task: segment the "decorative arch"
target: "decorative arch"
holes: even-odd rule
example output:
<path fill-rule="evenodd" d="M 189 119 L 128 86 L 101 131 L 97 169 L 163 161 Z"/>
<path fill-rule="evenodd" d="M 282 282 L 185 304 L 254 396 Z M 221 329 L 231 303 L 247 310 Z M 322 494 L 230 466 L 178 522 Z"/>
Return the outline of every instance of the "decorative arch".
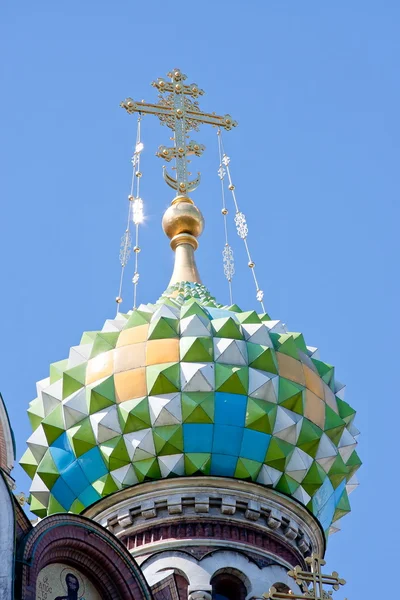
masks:
<path fill-rule="evenodd" d="M 228 567 L 224 568 L 221 568 L 215 571 L 211 578 L 211 584 L 213 579 L 221 575 L 231 575 L 236 578 L 243 583 L 243 584 L 248 594 L 251 588 L 251 584 L 250 579 L 240 570 L 235 568 Z"/>
<path fill-rule="evenodd" d="M 1 394 L 0 395 L 0 468 L 4 470 L 9 475 L 14 466 L 15 456 L 15 446 L 14 439 L 6 407 Z"/>
<path fill-rule="evenodd" d="M 82 516 L 69 515 L 53 515 L 42 520 L 24 539 L 20 553 L 20 561 L 22 565 L 20 580 L 20 596 L 22 600 L 36 600 L 36 582 L 39 574 L 44 567 L 56 563 L 63 563 L 82 573 L 95 585 L 102 599 L 107 600 L 151 600 L 152 596 L 143 574 L 124 545 L 103 527 Z"/>

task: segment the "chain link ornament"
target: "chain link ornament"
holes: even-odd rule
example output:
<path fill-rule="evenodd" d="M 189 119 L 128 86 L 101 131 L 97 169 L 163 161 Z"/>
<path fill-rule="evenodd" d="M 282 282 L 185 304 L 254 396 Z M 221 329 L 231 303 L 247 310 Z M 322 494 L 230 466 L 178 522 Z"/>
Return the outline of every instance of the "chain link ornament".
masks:
<path fill-rule="evenodd" d="M 235 216 L 234 219 L 237 231 L 238 234 L 241 239 L 245 239 L 247 237 L 248 233 L 248 228 L 245 215 L 242 212 L 238 211 Z"/>
<path fill-rule="evenodd" d="M 125 267 L 129 259 L 131 252 L 131 236 L 129 230 L 126 230 L 123 236 L 121 237 L 120 254 L 119 256 L 122 267 Z"/>
<path fill-rule="evenodd" d="M 264 297 L 264 292 L 262 290 L 258 289 L 256 295 L 256 297 L 257 301 L 262 302 L 262 301 Z"/>
<path fill-rule="evenodd" d="M 133 224 L 137 225 L 143 222 L 144 217 L 143 212 L 143 200 L 139 197 L 138 197 L 133 200 L 132 216 Z"/>
<path fill-rule="evenodd" d="M 235 272 L 234 261 L 233 250 L 227 242 L 224 247 L 222 252 L 223 258 L 223 264 L 224 272 L 225 276 L 230 283 Z"/>
<path fill-rule="evenodd" d="M 132 279 L 133 284 L 136 285 L 138 283 L 139 279 L 139 277 L 140 277 L 138 272 L 135 272 L 135 273 Z"/>
<path fill-rule="evenodd" d="M 223 180 L 226 174 L 226 170 L 221 166 L 220 167 L 218 170 L 218 175 L 221 181 Z"/>

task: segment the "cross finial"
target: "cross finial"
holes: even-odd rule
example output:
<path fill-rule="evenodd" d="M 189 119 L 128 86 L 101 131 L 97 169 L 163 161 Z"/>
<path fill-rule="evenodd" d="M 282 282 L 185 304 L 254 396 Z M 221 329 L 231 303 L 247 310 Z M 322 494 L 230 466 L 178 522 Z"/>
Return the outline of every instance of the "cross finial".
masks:
<path fill-rule="evenodd" d="M 219 116 L 214 113 L 205 113 L 200 110 L 197 99 L 205 93 L 196 83 L 185 84 L 187 76 L 178 69 L 174 69 L 167 74 L 171 81 L 159 78 L 151 84 L 159 91 L 159 102 L 155 104 L 140 102 L 128 98 L 120 105 L 131 114 L 137 112 L 145 114 L 153 114 L 159 117 L 162 124 L 166 125 L 174 131 L 174 147 L 168 147 L 161 144 L 156 155 L 168 162 L 175 158 L 176 163 L 176 178 L 172 177 L 164 167 L 163 172 L 164 178 L 168 185 L 175 189 L 178 195 L 186 195 L 195 189 L 200 184 L 200 172 L 195 179 L 189 181 L 190 174 L 187 168 L 188 156 L 201 156 L 205 149 L 204 145 L 200 144 L 193 140 L 187 141 L 189 131 L 193 130 L 198 131 L 200 124 L 209 124 L 229 130 L 237 125 L 230 115 Z"/>
<path fill-rule="evenodd" d="M 293 578 L 298 586 L 302 589 L 303 593 L 283 592 L 278 591 L 275 587 L 271 587 L 268 593 L 264 594 L 262 598 L 273 600 L 331 600 L 333 591 L 339 590 L 340 586 L 345 585 L 346 581 L 340 578 L 337 572 L 334 572 L 330 575 L 321 573 L 321 567 L 325 565 L 326 561 L 321 558 L 318 555 L 314 554 L 306 559 L 307 564 L 310 565 L 310 571 L 303 571 L 300 566 L 296 566 L 293 570 L 288 571 L 288 575 Z M 323 586 L 331 586 L 333 590 L 325 591 Z"/>

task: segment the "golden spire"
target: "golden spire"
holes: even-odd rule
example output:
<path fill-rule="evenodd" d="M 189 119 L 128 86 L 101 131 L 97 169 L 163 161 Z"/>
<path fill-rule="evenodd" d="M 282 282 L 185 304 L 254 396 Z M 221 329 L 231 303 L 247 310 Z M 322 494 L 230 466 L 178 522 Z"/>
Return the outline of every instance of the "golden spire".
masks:
<path fill-rule="evenodd" d="M 183 196 L 177 196 L 172 202 L 170 206 L 164 214 L 162 222 L 163 229 L 165 233 L 171 240 L 170 244 L 175 253 L 175 263 L 173 273 L 169 285 L 183 281 L 202 283 L 195 263 L 194 252 L 198 246 L 197 238 L 201 235 L 204 227 L 204 220 L 202 214 L 189 197 Z"/>
<path fill-rule="evenodd" d="M 228 130 L 237 125 L 230 115 L 219 116 L 214 113 L 201 112 L 197 101 L 189 98 L 197 98 L 205 93 L 195 84 L 188 85 L 183 83 L 187 78 L 178 68 L 168 73 L 169 81 L 159 78 L 151 84 L 159 90 L 159 104 L 140 103 L 128 98 L 120 104 L 129 113 L 154 114 L 166 125 L 174 131 L 174 147 L 160 146 L 156 155 L 168 162 L 175 158 L 176 179 L 169 174 L 164 166 L 163 175 L 166 183 L 176 191 L 177 195 L 165 213 L 162 222 L 164 231 L 171 241 L 171 246 L 175 253 L 175 265 L 170 284 L 185 281 L 202 283 L 195 263 L 194 252 L 198 246 L 197 238 L 201 235 L 204 225 L 204 220 L 200 211 L 187 195 L 200 184 L 200 172 L 195 179 L 189 181 L 190 173 L 187 168 L 190 156 L 201 156 L 206 147 L 193 140 L 187 142 L 189 130 L 198 130 L 201 124 L 208 124 Z"/>

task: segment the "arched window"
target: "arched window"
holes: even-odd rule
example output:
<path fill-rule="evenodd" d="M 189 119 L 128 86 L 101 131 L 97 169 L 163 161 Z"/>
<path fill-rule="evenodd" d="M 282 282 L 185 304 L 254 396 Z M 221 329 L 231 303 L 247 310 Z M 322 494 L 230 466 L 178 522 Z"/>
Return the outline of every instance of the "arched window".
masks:
<path fill-rule="evenodd" d="M 247 593 L 244 583 L 235 575 L 228 573 L 220 573 L 213 577 L 211 581 L 212 589 L 212 600 L 245 600 Z"/>
<path fill-rule="evenodd" d="M 187 600 L 188 594 L 188 582 L 186 578 L 182 575 L 175 572 L 174 575 L 175 580 L 177 588 L 179 600 Z"/>

